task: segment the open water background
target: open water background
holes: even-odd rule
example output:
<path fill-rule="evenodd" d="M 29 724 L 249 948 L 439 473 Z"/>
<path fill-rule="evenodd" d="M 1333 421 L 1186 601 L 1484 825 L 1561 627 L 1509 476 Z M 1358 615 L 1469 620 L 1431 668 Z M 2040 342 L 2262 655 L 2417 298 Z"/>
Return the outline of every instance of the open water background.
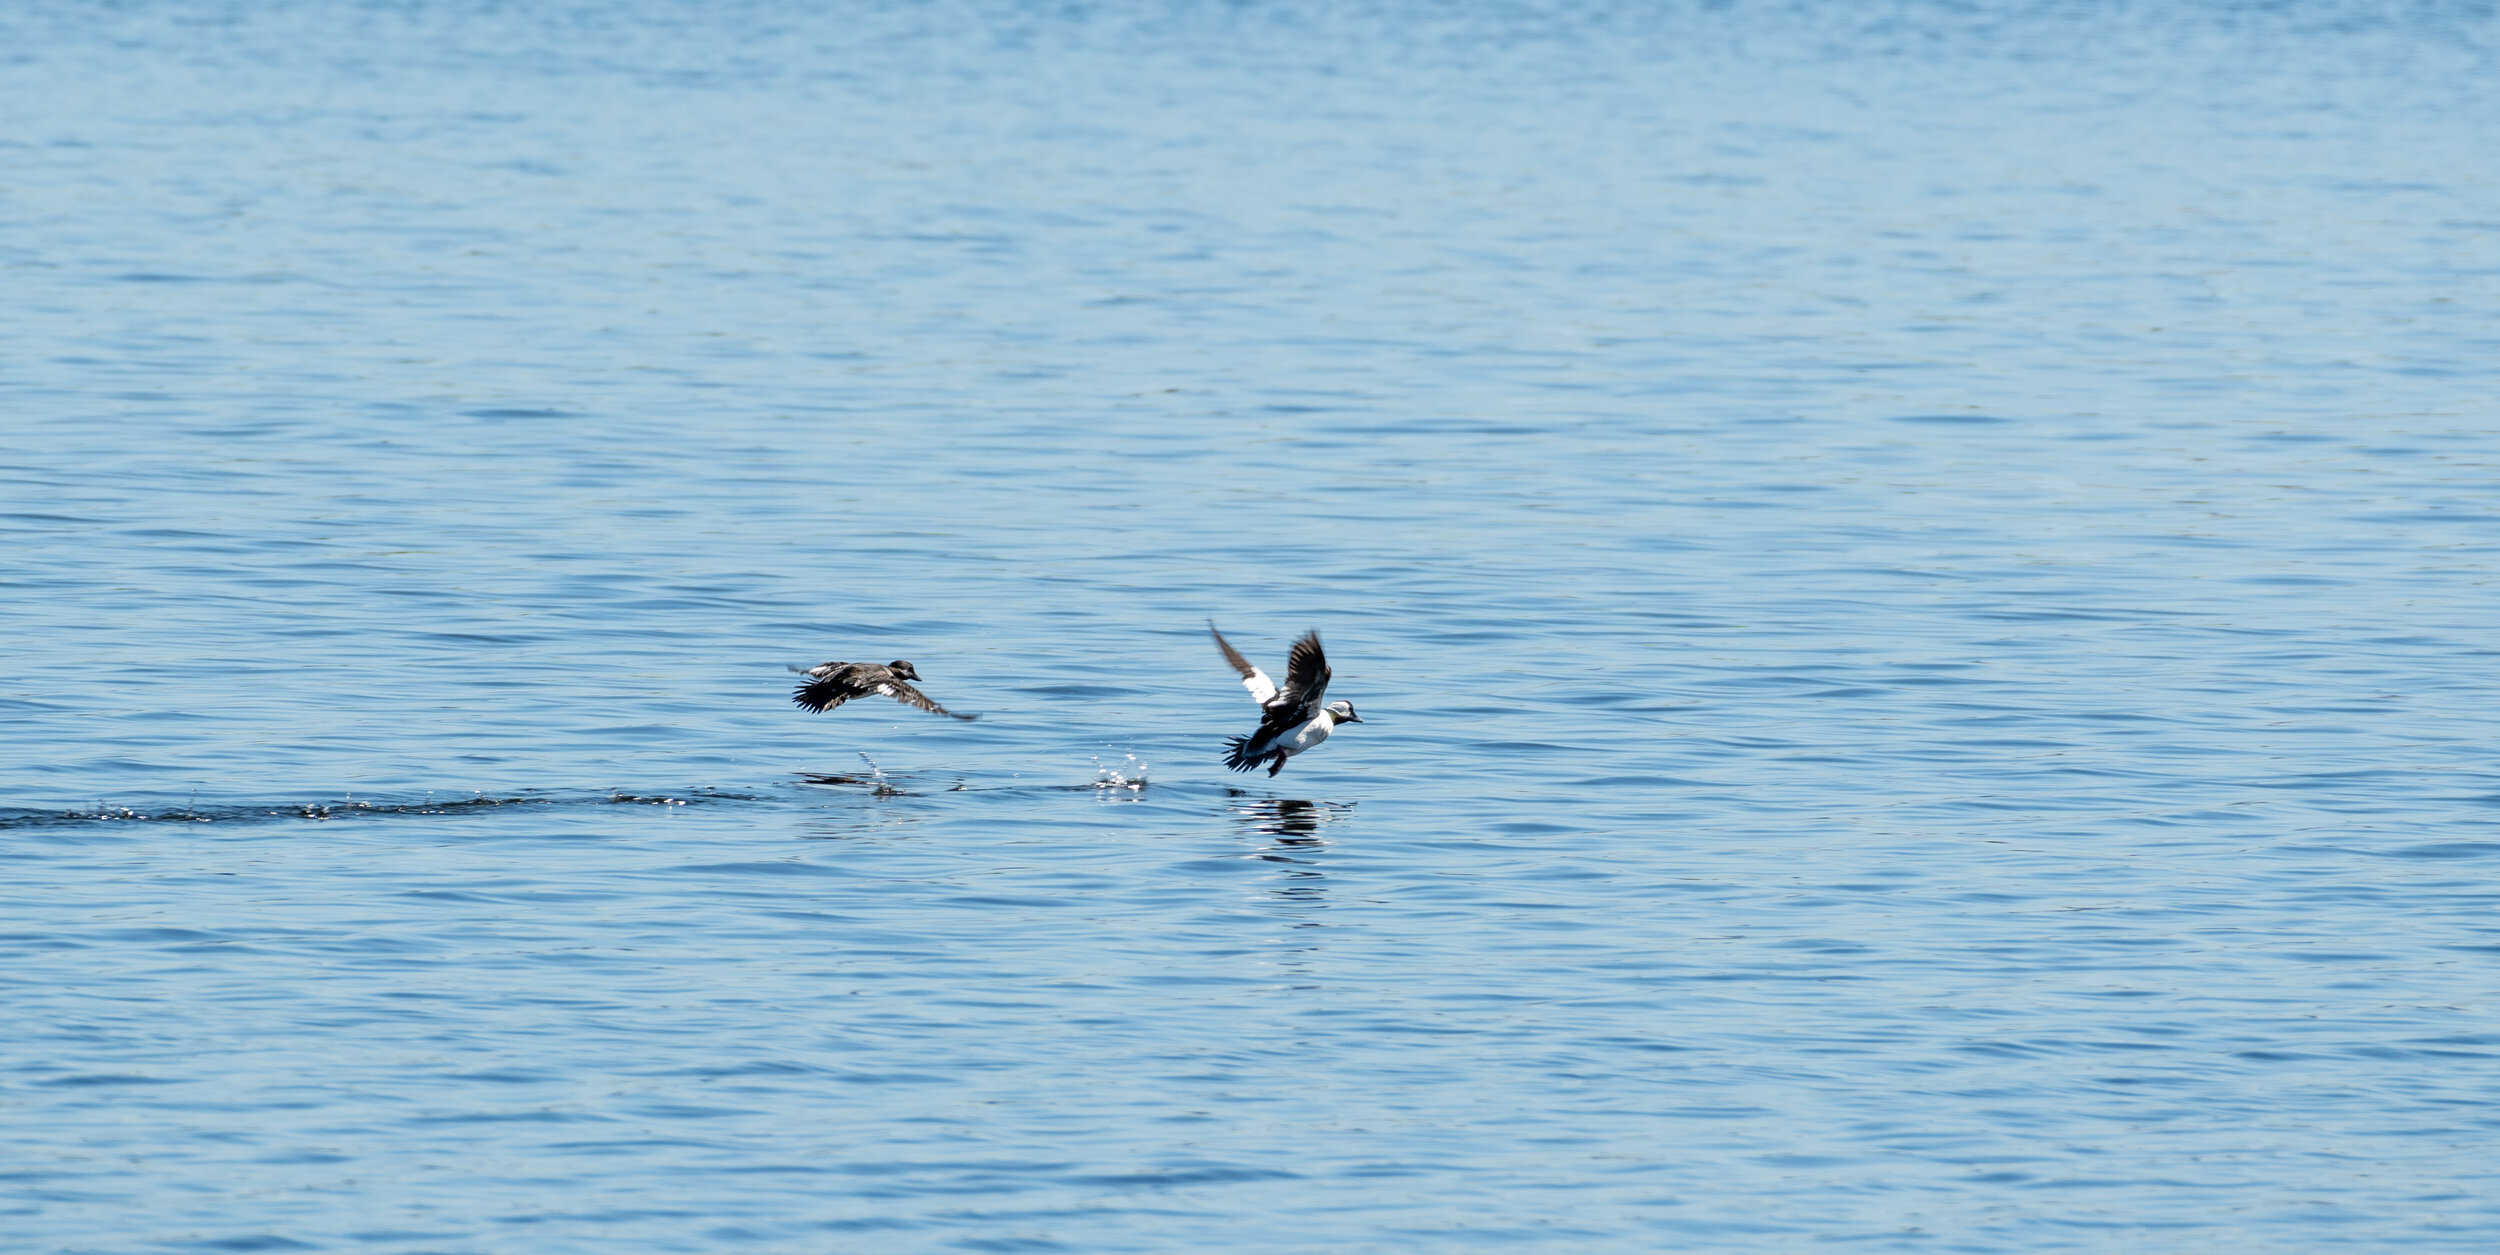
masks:
<path fill-rule="evenodd" d="M 2486 3 L 1267 4 L 24 3 L 0 27 L 0 1248 L 33 1251 L 2489 1251 L 2500 1238 L 2500 412 L 2500 21 Z M 1210 616 L 1264 666 L 1313 626 L 1367 720 L 1269 782 L 1216 763 L 1254 713 L 1204 636 Z M 899 657 L 973 725 L 867 705 L 812 719 L 788 705 L 784 664 Z"/>

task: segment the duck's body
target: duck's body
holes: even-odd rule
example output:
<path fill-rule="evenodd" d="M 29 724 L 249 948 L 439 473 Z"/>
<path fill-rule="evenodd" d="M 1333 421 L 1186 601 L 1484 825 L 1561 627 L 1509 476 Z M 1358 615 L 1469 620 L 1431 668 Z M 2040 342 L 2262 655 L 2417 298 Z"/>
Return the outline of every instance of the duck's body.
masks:
<path fill-rule="evenodd" d="M 812 678 L 795 688 L 792 698 L 797 705 L 814 712 L 828 711 L 858 697 L 870 695 L 886 696 L 931 713 L 968 721 L 978 716 L 952 713 L 925 696 L 908 681 L 920 679 L 911 662 L 899 660 L 883 665 L 834 661 L 811 668 L 789 668 Z"/>
<path fill-rule="evenodd" d="M 1287 681 L 1281 688 L 1232 648 L 1210 622 L 1210 632 L 1227 661 L 1241 675 L 1243 685 L 1263 710 L 1261 726 L 1251 735 L 1227 738 L 1227 767 L 1246 772 L 1264 763 L 1273 778 L 1289 758 L 1325 742 L 1338 724 L 1363 722 L 1348 701 L 1323 704 L 1325 692 L 1332 675 L 1316 632 L 1306 632 L 1289 650 Z"/>

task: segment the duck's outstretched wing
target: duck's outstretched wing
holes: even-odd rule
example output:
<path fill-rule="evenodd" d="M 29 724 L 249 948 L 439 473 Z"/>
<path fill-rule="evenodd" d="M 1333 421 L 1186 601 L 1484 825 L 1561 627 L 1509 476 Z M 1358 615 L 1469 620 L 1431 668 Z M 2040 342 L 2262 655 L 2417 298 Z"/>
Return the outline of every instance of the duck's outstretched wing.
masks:
<path fill-rule="evenodd" d="M 910 684 L 897 679 L 880 682 L 873 691 L 892 697 L 903 703 L 931 713 L 960 720 L 970 721 L 977 719 L 977 715 L 950 712 L 930 699 Z"/>
<path fill-rule="evenodd" d="M 1278 696 L 1278 687 L 1265 673 L 1250 663 L 1222 637 L 1210 620 L 1209 625 L 1210 633 L 1226 660 L 1242 678 L 1242 683 L 1256 702 L 1263 708 L 1271 706 Z"/>
<path fill-rule="evenodd" d="M 1316 714 L 1324 699 L 1324 693 L 1334 673 L 1327 664 L 1317 631 L 1309 631 L 1294 642 L 1289 651 L 1287 681 L 1278 698 L 1278 705 L 1289 704 L 1304 711 L 1304 720 Z"/>

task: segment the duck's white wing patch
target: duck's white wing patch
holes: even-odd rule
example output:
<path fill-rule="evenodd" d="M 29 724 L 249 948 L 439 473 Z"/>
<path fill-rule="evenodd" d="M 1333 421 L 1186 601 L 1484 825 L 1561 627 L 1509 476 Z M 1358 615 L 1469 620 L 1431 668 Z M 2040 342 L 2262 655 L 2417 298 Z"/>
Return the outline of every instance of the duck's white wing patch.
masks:
<path fill-rule="evenodd" d="M 954 713 L 937 704 L 910 684 L 899 681 L 893 681 L 879 686 L 877 691 L 906 704 L 930 713 L 966 721 L 977 719 L 976 715 Z"/>
<path fill-rule="evenodd" d="M 1242 682 L 1256 702 L 1264 709 L 1274 700 L 1278 691 L 1276 684 L 1262 671 L 1251 664 L 1223 638 L 1210 621 L 1210 633 L 1228 663 L 1243 677 Z"/>
<path fill-rule="evenodd" d="M 1278 689 L 1274 682 L 1262 671 L 1253 667 L 1247 676 L 1243 677 L 1242 683 L 1254 699 L 1263 709 L 1276 699 Z"/>

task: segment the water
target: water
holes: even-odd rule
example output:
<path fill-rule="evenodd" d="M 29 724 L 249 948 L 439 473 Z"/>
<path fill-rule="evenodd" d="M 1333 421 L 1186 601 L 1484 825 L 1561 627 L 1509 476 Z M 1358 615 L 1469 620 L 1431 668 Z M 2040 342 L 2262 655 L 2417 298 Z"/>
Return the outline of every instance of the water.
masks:
<path fill-rule="evenodd" d="M 241 5 L 18 6 L 0 20 L 0 614 L 13 649 L 0 699 L 0 1246 L 31 1251 L 1794 1251 L 2489 1250 L 2497 1234 L 2500 643 L 2493 15 L 2480 5 L 1569 6 Z M 1217 765 L 1253 713 L 1204 633 L 1210 618 L 1262 666 L 1315 626 L 1365 720 L 1269 781 Z M 893 706 L 803 715 L 784 665 L 902 657 L 968 725 Z"/>

